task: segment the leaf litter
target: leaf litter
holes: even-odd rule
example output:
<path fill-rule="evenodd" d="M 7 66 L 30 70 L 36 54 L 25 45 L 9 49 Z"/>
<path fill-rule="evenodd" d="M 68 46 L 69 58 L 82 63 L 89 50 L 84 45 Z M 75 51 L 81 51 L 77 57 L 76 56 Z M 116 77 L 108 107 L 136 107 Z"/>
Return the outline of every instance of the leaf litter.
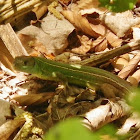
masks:
<path fill-rule="evenodd" d="M 53 59 L 69 63 L 71 59 L 76 61 L 75 58 L 80 61 L 89 57 L 92 55 L 97 55 L 116 48 L 133 41 L 139 40 L 139 30 L 140 18 L 132 11 L 128 11 L 120 13 L 113 13 L 102 7 L 98 7 L 99 0 L 86 0 L 88 1 L 81 0 L 77 1 L 61 0 L 55 7 L 54 3 L 48 8 L 49 12 L 47 13 L 43 13 L 44 17 L 41 16 L 37 17 L 37 21 L 31 23 L 34 25 L 27 25 L 22 29 L 20 29 L 20 25 L 16 24 L 18 31 L 15 30 L 21 42 L 27 51 L 29 55 L 38 56 L 44 56 L 49 59 Z M 0 99 L 10 102 L 10 105 L 18 105 L 22 110 L 31 112 L 35 119 L 37 119 L 37 124 L 41 130 L 45 128 L 45 132 L 56 123 L 67 118 L 78 116 L 83 117 L 83 122 L 85 126 L 92 130 L 96 130 L 109 123 L 115 120 L 119 122 L 120 118 L 130 115 L 130 119 L 128 116 L 126 122 L 130 121 L 131 125 L 127 128 L 122 125 L 122 128 L 118 127 L 118 134 L 127 134 L 131 128 L 139 124 L 139 116 L 136 115 L 131 122 L 130 108 L 126 103 L 125 100 L 119 97 L 108 98 L 108 94 L 104 97 L 100 91 L 89 91 L 89 89 L 85 89 L 65 84 L 64 82 L 60 83 L 49 82 L 33 77 L 29 78 L 30 75 L 23 73 L 14 73 L 5 67 L 1 65 L 1 74 L 0 78 L 1 86 L 1 92 Z M 123 78 L 127 79 L 131 84 L 137 86 L 140 80 L 139 71 L 139 51 L 136 51 L 136 55 L 132 52 L 113 59 L 109 61 L 109 64 L 105 65 L 104 68 L 114 72 Z M 13 120 L 6 122 L 5 114 L 11 117 L 17 117 L 11 113 L 9 108 L 2 112 L 3 118 L 0 123 L 1 133 L 3 132 L 8 125 L 12 131 L 8 130 L 8 134 L 1 135 L 1 139 L 4 139 L 5 135 L 9 138 L 14 131 L 16 132 L 17 128 L 21 127 L 25 121 L 25 119 Z M 135 133 L 130 136 L 131 137 L 135 137 Z M 8 106 L 3 104 L 3 108 Z M 27 134 L 29 139 L 31 134 Z M 133 58 L 129 59 L 130 54 Z M 38 22 L 40 26 L 37 26 Z M 140 129 L 138 127 L 134 129 Z M 12 128 L 9 126 L 13 125 Z"/>

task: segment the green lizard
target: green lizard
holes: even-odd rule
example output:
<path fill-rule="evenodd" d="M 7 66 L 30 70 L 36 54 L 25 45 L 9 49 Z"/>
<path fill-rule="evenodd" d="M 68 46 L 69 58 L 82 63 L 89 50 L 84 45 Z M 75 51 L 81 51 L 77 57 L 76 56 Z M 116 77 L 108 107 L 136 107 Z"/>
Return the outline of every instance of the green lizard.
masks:
<path fill-rule="evenodd" d="M 83 87 L 94 88 L 101 88 L 102 85 L 107 84 L 112 86 L 116 88 L 121 94 L 125 93 L 129 93 L 131 92 L 131 88 L 130 84 L 126 81 L 107 71 L 97 68 L 87 66 L 79 65 L 75 65 L 63 63 L 58 62 L 54 61 L 39 57 L 25 56 L 15 57 L 14 66 L 15 70 L 16 70 L 29 73 L 33 75 L 42 79 L 56 81 L 60 81 L 64 79 L 60 76 L 65 77 L 68 82 L 68 83 L 76 85 Z"/>

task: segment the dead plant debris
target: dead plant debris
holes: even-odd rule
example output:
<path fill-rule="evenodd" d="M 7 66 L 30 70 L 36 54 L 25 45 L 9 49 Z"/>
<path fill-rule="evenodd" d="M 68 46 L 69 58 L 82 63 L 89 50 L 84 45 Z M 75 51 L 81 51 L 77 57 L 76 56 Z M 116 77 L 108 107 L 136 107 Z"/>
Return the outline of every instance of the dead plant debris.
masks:
<path fill-rule="evenodd" d="M 76 63 L 84 65 L 89 65 L 93 66 L 92 61 L 102 61 L 94 65 L 95 66 L 104 69 L 113 73 L 126 80 L 134 87 L 138 87 L 140 80 L 140 69 L 139 71 L 140 54 L 139 50 L 140 42 L 140 1 L 138 1 L 134 9 L 119 13 L 115 13 L 111 12 L 104 7 L 99 7 L 100 1 L 98 0 L 52 0 L 44 1 L 38 0 L 27 2 L 29 1 L 17 1 L 8 0 L 0 2 L 0 49 L 0 102 L 1 106 L 0 113 L 0 139 L 5 140 L 12 139 L 16 140 L 33 139 L 39 140 L 43 139 L 43 135 L 52 127 L 57 123 L 68 118 L 77 117 L 82 118 L 82 124 L 94 132 L 101 129 L 104 125 L 112 123 L 116 127 L 117 131 L 116 134 L 120 136 L 129 134 L 128 139 L 139 140 L 140 120 L 139 113 L 132 109 L 132 107 L 128 105 L 127 98 L 119 96 L 123 93 L 116 94 L 112 94 L 113 90 L 110 92 L 105 85 L 103 89 L 90 89 L 68 84 L 65 78 L 60 82 L 56 82 L 43 80 L 23 72 L 16 72 L 12 66 L 13 61 L 16 56 L 26 55 L 44 57 L 55 61 L 59 61 L 72 64 Z M 131 129 L 136 129 L 133 133 Z M 109 138 L 102 136 L 103 139 Z M 106 90 L 106 94 L 102 92 Z M 104 58 L 109 56 L 109 59 Z M 113 51 L 118 49 L 120 51 Z M 116 122 L 121 125 L 118 126 Z M 114 1 L 110 1 L 112 4 Z"/>

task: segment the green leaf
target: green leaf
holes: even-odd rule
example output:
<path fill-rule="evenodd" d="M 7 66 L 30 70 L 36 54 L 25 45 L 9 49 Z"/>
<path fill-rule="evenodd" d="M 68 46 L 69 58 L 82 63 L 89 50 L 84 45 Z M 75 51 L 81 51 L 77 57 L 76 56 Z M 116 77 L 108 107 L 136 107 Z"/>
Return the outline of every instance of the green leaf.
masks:
<path fill-rule="evenodd" d="M 83 126 L 82 125 L 79 119 L 69 119 L 71 120 L 67 120 L 63 122 L 59 123 L 54 127 L 51 129 L 50 130 L 45 136 L 45 140 L 87 140 L 85 139 L 90 140 L 100 140 L 100 136 L 96 134 L 97 135 L 93 135 L 93 133 L 91 133 L 88 129 Z"/>
<path fill-rule="evenodd" d="M 63 122 L 61 122 L 56 125 L 52 128 L 47 133 L 44 138 L 44 140 L 101 140 L 104 136 L 108 136 L 108 138 L 112 139 L 121 140 L 125 140 L 127 136 L 119 136 L 119 138 L 116 134 L 117 129 L 112 125 L 107 125 L 103 127 L 99 130 L 95 132 L 92 132 L 87 129 L 87 128 L 82 125 L 79 119 L 74 118 L 72 119 L 66 120 Z"/>
<path fill-rule="evenodd" d="M 109 9 L 110 11 L 115 12 L 122 12 L 133 9 L 137 1 L 138 0 L 99 0 L 100 4 L 101 7 L 105 7 Z"/>
<path fill-rule="evenodd" d="M 135 111 L 136 110 L 138 112 L 140 112 L 140 89 L 136 88 L 138 89 L 133 90 L 134 94 L 135 95 L 130 95 L 127 97 L 127 101 L 129 105 L 133 107 Z"/>

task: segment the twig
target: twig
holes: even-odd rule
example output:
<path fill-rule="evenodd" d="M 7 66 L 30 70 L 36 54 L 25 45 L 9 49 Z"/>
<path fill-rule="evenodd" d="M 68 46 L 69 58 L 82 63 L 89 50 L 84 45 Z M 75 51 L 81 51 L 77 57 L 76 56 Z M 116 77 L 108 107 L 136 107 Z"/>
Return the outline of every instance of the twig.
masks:
<path fill-rule="evenodd" d="M 118 48 L 114 49 L 110 51 L 105 52 L 105 53 L 94 56 L 90 58 L 84 60 L 80 62 L 78 62 L 78 64 L 85 65 L 95 66 L 103 63 L 111 59 L 113 59 L 113 58 L 129 52 L 135 50 L 139 50 L 140 48 L 140 41 L 136 41 L 138 42 L 132 42 L 122 46 Z"/>

